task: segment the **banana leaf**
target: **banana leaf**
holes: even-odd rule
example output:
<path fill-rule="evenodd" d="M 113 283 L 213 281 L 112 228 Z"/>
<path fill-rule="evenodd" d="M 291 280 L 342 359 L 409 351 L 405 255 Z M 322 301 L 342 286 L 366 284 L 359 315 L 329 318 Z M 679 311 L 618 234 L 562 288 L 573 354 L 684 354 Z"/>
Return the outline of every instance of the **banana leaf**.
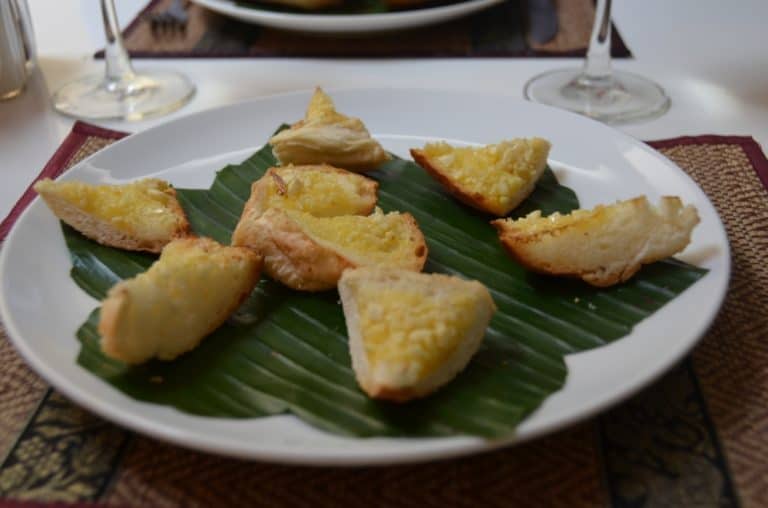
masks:
<path fill-rule="evenodd" d="M 492 438 L 511 435 L 520 422 L 565 383 L 567 371 L 563 356 L 604 345 L 629 334 L 633 327 L 702 277 L 707 272 L 672 259 L 649 265 L 628 283 L 606 289 L 596 289 L 578 281 L 534 275 L 513 262 L 504 252 L 486 215 L 472 211 L 446 194 L 439 185 L 412 162 L 394 158 L 369 175 L 380 182 L 379 205 L 384 211 L 401 210 L 415 215 L 429 246 L 429 259 L 425 271 L 447 273 L 481 281 L 488 287 L 498 307 L 480 350 L 463 373 L 432 396 L 403 404 L 374 401 L 358 389 L 350 363 L 344 319 L 337 292 L 311 294 L 292 291 L 264 277 L 237 313 L 193 351 L 171 362 L 154 361 L 134 368 L 105 357 L 99 349 L 97 308 L 77 332 L 82 345 L 77 361 L 84 368 L 133 398 L 172 407 L 197 415 L 237 418 L 252 418 L 288 412 L 326 431 L 353 436 L 423 436 L 474 435 Z M 241 164 L 223 168 L 209 190 L 177 189 L 179 199 L 197 233 L 227 244 L 250 191 L 250 184 L 276 163 L 268 145 Z M 145 271 L 155 258 L 101 246 L 63 225 L 64 236 L 73 261 L 72 277 L 87 293 L 101 300 L 113 283 Z M 549 168 L 533 193 L 516 212 L 517 216 L 536 209 L 567 212 L 579 206 L 573 190 L 560 185 Z"/>

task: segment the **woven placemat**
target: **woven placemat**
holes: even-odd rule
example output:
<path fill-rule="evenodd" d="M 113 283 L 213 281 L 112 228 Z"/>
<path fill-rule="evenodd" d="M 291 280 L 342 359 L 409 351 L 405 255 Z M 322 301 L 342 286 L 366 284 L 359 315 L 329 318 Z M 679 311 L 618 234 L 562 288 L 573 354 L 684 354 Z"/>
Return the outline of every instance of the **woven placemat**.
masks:
<path fill-rule="evenodd" d="M 124 33 L 126 47 L 133 57 L 381 57 L 504 57 L 583 56 L 588 45 L 594 14 L 593 0 L 553 0 L 558 22 L 558 31 L 554 38 L 544 43 L 535 43 L 529 34 L 526 0 L 511 0 L 476 14 L 442 24 L 367 36 L 346 37 L 342 34 L 323 36 L 284 31 L 246 23 L 217 14 L 195 4 L 188 6 L 189 20 L 185 31 L 164 31 L 152 29 L 149 16 L 167 8 L 172 0 L 152 0 L 144 10 L 129 24 Z M 612 54 L 616 57 L 632 56 L 614 28 L 612 42 Z"/>
<path fill-rule="evenodd" d="M 123 430 L 73 405 L 50 388 L 24 365 L 0 330 L 0 497 L 8 499 L 135 506 L 401 506 L 437 507 L 456 506 L 603 506 L 626 507 L 663 506 L 761 507 L 768 498 L 768 318 L 768 272 L 763 257 L 768 248 L 768 194 L 760 179 L 768 185 L 768 162 L 754 139 L 739 137 L 701 136 L 651 142 L 693 177 L 713 201 L 727 229 L 732 248 L 734 276 L 721 314 L 694 354 L 642 393 L 595 419 L 556 434 L 512 448 L 463 459 L 409 466 L 346 469 L 279 466 L 228 459 L 178 448 Z M 124 135 L 78 122 L 42 174 L 53 176 Z M 19 206 L 0 227 L 3 235 L 20 210 Z"/>

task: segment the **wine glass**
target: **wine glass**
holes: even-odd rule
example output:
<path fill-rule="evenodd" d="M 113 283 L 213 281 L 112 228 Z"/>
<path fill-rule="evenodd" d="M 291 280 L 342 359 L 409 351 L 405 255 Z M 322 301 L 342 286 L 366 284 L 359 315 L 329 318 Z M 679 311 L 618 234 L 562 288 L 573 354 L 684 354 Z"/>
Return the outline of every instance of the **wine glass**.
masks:
<path fill-rule="evenodd" d="M 623 71 L 613 71 L 611 67 L 611 23 L 610 18 L 611 0 L 598 0 L 595 19 L 586 58 L 581 69 L 560 69 L 543 73 L 529 80 L 524 89 L 524 96 L 532 101 L 551 105 L 576 112 L 606 122 L 626 122 L 636 120 L 653 118 L 661 115 L 669 109 L 670 101 L 664 90 L 657 84 L 641 76 Z"/>
<path fill-rule="evenodd" d="M 118 119 L 134 121 L 169 113 L 176 110 L 188 102 L 195 93 L 195 86 L 183 75 L 173 72 L 163 71 L 135 72 L 123 44 L 113 0 L 100 0 L 106 38 L 105 59 L 106 72 L 102 75 L 94 75 L 82 77 L 65 85 L 53 95 L 54 108 L 61 113 L 78 118 L 95 120 Z"/>

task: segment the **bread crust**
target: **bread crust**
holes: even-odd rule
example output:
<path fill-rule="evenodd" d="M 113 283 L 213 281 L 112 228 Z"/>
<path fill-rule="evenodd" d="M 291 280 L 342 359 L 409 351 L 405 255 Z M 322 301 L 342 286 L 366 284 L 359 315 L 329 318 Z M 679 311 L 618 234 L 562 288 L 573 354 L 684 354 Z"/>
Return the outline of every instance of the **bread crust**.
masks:
<path fill-rule="evenodd" d="M 177 220 L 177 227 L 170 237 L 162 239 L 152 239 L 133 236 L 116 228 L 110 223 L 95 216 L 86 213 L 63 198 L 36 185 L 35 189 L 57 217 L 87 237 L 103 245 L 127 250 L 160 253 L 164 246 L 176 239 L 192 236 L 191 228 L 185 214 L 176 197 L 175 189 L 170 187 L 164 191 L 173 198 L 168 205 Z"/>
<path fill-rule="evenodd" d="M 496 308 L 488 290 L 478 281 L 468 281 L 447 275 L 415 273 L 402 270 L 380 267 L 364 267 L 345 271 L 341 278 L 338 285 L 348 331 L 350 354 L 357 381 L 362 390 L 370 397 L 400 403 L 429 395 L 456 377 L 467 365 L 480 346 L 485 335 L 485 331 Z M 463 291 L 475 291 L 478 297 L 474 312 L 473 322 L 464 339 L 444 364 L 419 382 L 410 386 L 404 386 L 398 382 L 396 371 L 371 368 L 365 350 L 359 320 L 359 313 L 355 293 L 355 284 L 368 284 L 374 281 L 386 283 L 403 277 L 411 279 L 416 283 L 429 284 L 431 288 L 450 287 L 460 283 Z"/>
<path fill-rule="evenodd" d="M 542 274 L 579 278 L 594 286 L 606 287 L 627 281 L 638 272 L 643 265 L 661 260 L 683 250 L 690 241 L 692 230 L 699 221 L 696 209 L 689 205 L 684 208 L 680 198 L 672 196 L 662 197 L 658 209 L 652 208 L 644 195 L 612 205 L 599 206 L 592 210 L 590 214 L 574 222 L 558 225 L 556 220 L 549 223 L 547 228 L 533 232 L 529 232 L 507 219 L 498 219 L 490 222 L 497 230 L 501 243 L 510 257 L 529 270 Z"/>
<path fill-rule="evenodd" d="M 342 252 L 329 246 L 322 245 L 309 236 L 295 220 L 282 210 L 275 208 L 269 208 L 247 228 L 241 228 L 241 234 L 234 240 L 236 245 L 250 247 L 264 258 L 264 270 L 267 275 L 293 289 L 305 291 L 322 291 L 332 289 L 336 286 L 343 272 L 347 269 L 356 267 L 360 264 Z M 415 220 L 410 214 L 403 213 L 410 232 L 416 239 L 416 252 L 408 269 L 419 272 L 427 261 L 427 247 L 424 238 Z"/>

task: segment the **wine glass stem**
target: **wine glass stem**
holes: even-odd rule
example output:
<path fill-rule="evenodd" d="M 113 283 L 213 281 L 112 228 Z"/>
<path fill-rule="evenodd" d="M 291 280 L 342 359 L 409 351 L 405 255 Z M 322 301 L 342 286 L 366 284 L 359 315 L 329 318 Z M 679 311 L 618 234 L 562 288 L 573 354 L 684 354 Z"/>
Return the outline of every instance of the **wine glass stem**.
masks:
<path fill-rule="evenodd" d="M 595 19 L 588 49 L 582 72 L 588 79 L 597 80 L 610 80 L 612 71 L 611 68 L 611 23 L 610 19 L 611 11 L 611 0 L 598 0 L 597 2 Z"/>
<path fill-rule="evenodd" d="M 114 0 L 101 0 L 101 8 L 106 40 L 105 55 L 107 88 L 117 88 L 133 79 L 135 75 L 129 58 L 124 46 L 115 9 Z"/>

